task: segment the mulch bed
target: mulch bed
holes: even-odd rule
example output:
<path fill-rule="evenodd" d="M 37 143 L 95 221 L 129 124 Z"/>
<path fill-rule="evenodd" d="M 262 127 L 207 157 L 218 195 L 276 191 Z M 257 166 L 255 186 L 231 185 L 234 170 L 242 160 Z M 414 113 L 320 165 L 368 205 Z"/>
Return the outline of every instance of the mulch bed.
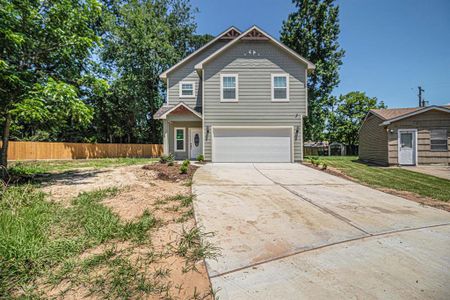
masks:
<path fill-rule="evenodd" d="M 198 168 L 197 166 L 189 165 L 187 174 L 180 174 L 180 164 L 174 164 L 172 167 L 167 164 L 157 163 L 147 165 L 143 166 L 143 169 L 156 171 L 158 179 L 162 180 L 173 181 L 180 181 L 190 179 Z"/>

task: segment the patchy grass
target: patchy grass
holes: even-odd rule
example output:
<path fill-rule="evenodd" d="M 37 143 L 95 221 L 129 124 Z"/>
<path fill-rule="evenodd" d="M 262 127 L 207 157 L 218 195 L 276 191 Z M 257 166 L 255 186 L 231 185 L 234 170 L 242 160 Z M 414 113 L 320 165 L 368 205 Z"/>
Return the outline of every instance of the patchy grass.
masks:
<path fill-rule="evenodd" d="M 346 175 L 364 184 L 380 188 L 386 188 L 401 191 L 405 191 L 417 194 L 421 196 L 427 197 L 447 202 L 450 201 L 450 185 L 448 180 L 399 168 L 391 168 L 368 165 L 359 161 L 357 157 L 353 156 L 344 157 L 339 156 L 335 157 L 319 157 L 320 164 L 324 163 L 333 168 L 337 169 Z"/>
<path fill-rule="evenodd" d="M 116 194 L 118 190 L 114 188 L 83 193 L 74 199 L 71 207 L 63 207 L 56 203 L 47 201 L 44 194 L 31 185 L 10 186 L 0 191 L 0 234 L 1 238 L 0 253 L 0 294 L 11 297 L 20 290 L 26 295 L 33 296 L 30 284 L 39 277 L 49 275 L 55 267 L 63 263 L 63 273 L 68 273 L 74 265 L 66 261 L 72 257 L 80 254 L 87 249 L 112 240 L 142 242 L 147 238 L 146 234 L 157 222 L 147 210 L 139 219 L 133 222 L 123 222 L 110 210 L 99 202 Z M 125 296 L 117 292 L 114 296 L 120 297 Z"/>
<path fill-rule="evenodd" d="M 153 172 L 140 172 L 142 168 L 132 169 L 138 180 L 128 189 L 119 189 L 113 184 L 92 189 L 82 189 L 93 182 L 112 179 L 105 177 L 96 177 L 99 170 L 82 170 L 83 174 L 93 174 L 88 181 L 67 181 L 59 187 L 76 185 L 76 193 L 68 195 L 66 201 L 58 201 L 53 190 L 48 191 L 53 198 L 41 191 L 46 189 L 40 186 L 38 181 L 30 180 L 36 184 L 11 185 L 0 191 L 0 298 L 49 299 L 71 298 L 116 299 L 210 299 L 215 295 L 210 287 L 203 259 L 217 256 L 217 248 L 201 239 L 207 235 L 196 229 L 192 202 L 193 197 L 184 185 L 190 180 L 189 176 L 182 180 L 164 182 L 157 179 Z M 35 175 L 48 172 L 59 172 L 65 174 L 69 167 L 78 168 L 78 161 L 69 161 L 60 166 L 49 166 L 56 162 L 36 162 L 19 164 L 20 169 L 31 164 L 31 170 L 17 172 L 19 178 L 25 174 L 31 178 Z M 130 219 L 125 212 L 131 209 L 136 211 Z M 123 201 L 126 205 L 113 205 L 114 201 Z M 98 167 L 107 166 L 102 163 L 88 166 Z M 154 189 L 168 189 L 159 194 Z M 80 189 L 87 191 L 79 194 Z"/>
<path fill-rule="evenodd" d="M 193 270 L 195 270 L 197 262 L 206 259 L 216 259 L 220 254 L 220 248 L 216 247 L 205 239 L 214 234 L 202 232 L 201 228 L 193 227 L 188 230 L 184 228 L 183 229 L 181 237 L 178 243 L 176 253 L 182 257 L 186 259 L 186 263 L 183 272 L 187 272 Z"/>
<path fill-rule="evenodd" d="M 31 176 L 41 174 L 74 170 L 82 168 L 100 168 L 118 166 L 123 166 L 139 164 L 146 164 L 157 161 L 157 158 L 109 158 L 105 159 L 98 159 L 76 160 L 41 161 L 32 161 L 12 162 L 10 163 L 9 172 L 11 176 Z"/>

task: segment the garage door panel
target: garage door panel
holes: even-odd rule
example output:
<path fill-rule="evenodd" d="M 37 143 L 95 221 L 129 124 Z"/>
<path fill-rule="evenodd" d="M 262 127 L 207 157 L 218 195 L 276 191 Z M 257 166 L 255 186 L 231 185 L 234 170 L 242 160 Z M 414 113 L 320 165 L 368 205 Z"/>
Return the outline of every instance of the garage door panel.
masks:
<path fill-rule="evenodd" d="M 237 128 L 228 129 L 214 129 L 213 154 L 213 162 L 291 162 L 291 128 L 271 128 L 259 129 Z"/>

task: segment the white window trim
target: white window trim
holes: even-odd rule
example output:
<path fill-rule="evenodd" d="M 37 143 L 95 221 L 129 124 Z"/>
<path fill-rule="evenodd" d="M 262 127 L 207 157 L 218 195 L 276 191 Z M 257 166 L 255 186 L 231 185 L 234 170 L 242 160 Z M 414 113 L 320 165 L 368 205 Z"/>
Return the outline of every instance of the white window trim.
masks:
<path fill-rule="evenodd" d="M 289 74 L 285 73 L 272 73 L 271 76 L 271 98 L 272 102 L 289 102 L 290 95 L 289 94 Z M 286 79 L 286 98 L 284 99 L 275 99 L 274 94 L 274 78 L 276 77 L 285 77 Z"/>
<path fill-rule="evenodd" d="M 186 132 L 185 128 L 177 127 L 175 127 L 174 130 L 174 151 L 177 152 L 185 152 L 186 146 Z M 177 149 L 177 134 L 176 136 L 177 130 L 183 130 L 183 149 Z"/>
<path fill-rule="evenodd" d="M 195 98 L 195 82 L 191 81 L 180 81 L 179 84 L 179 97 L 182 98 Z M 182 92 L 182 85 L 185 84 L 192 84 L 193 88 L 193 95 L 183 95 Z"/>
<path fill-rule="evenodd" d="M 238 74 L 222 73 L 224 74 L 220 74 L 220 102 L 238 102 L 239 96 L 239 92 L 238 94 L 239 87 Z M 235 79 L 235 88 L 236 92 L 235 95 L 236 95 L 235 99 L 224 99 L 223 94 L 223 78 L 226 77 L 234 77 Z"/>

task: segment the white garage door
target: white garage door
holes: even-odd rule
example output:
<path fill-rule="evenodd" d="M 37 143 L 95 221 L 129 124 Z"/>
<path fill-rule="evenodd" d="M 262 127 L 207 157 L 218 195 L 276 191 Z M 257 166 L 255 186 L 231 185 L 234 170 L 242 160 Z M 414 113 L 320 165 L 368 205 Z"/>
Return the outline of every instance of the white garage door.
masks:
<path fill-rule="evenodd" d="M 213 128 L 213 141 L 212 158 L 213 162 L 291 162 L 291 150 L 292 128 Z"/>

